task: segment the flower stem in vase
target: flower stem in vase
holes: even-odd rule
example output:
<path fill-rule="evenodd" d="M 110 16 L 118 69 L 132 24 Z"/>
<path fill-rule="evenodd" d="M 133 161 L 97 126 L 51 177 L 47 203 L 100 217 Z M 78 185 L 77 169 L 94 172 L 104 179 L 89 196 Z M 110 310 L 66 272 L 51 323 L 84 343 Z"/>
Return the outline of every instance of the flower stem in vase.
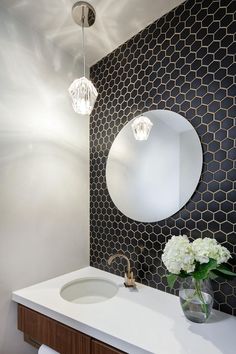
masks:
<path fill-rule="evenodd" d="M 201 280 L 195 280 L 195 285 L 196 293 L 199 298 L 201 302 L 201 306 L 202 310 L 205 314 L 207 317 L 208 313 L 207 306 L 204 299 L 204 296 L 201 290 Z"/>

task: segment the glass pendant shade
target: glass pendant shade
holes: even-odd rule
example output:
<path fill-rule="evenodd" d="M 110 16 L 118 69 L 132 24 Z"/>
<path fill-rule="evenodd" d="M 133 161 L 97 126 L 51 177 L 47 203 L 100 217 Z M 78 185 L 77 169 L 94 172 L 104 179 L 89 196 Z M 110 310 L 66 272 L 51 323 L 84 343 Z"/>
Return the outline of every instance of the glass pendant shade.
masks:
<path fill-rule="evenodd" d="M 85 77 L 81 77 L 83 78 L 76 79 L 73 81 L 69 88 L 69 92 L 71 96 L 72 100 L 72 105 L 74 109 L 75 112 L 84 115 L 88 115 L 91 113 L 98 95 L 97 91 L 92 82 Z"/>
<path fill-rule="evenodd" d="M 74 80 L 70 86 L 68 90 L 72 99 L 72 105 L 76 113 L 84 115 L 88 115 L 92 112 L 98 93 L 92 82 L 85 77 L 86 67 L 85 43 L 84 28 L 92 26 L 94 24 L 96 15 L 95 9 L 88 3 L 85 1 L 77 1 L 72 8 L 72 16 L 76 24 L 80 25 L 82 29 L 82 45 L 83 67 L 83 77 Z"/>
<path fill-rule="evenodd" d="M 149 118 L 144 116 L 140 116 L 136 118 L 135 119 L 131 125 L 135 139 L 140 141 L 147 140 L 148 138 L 153 125 L 153 124 Z"/>

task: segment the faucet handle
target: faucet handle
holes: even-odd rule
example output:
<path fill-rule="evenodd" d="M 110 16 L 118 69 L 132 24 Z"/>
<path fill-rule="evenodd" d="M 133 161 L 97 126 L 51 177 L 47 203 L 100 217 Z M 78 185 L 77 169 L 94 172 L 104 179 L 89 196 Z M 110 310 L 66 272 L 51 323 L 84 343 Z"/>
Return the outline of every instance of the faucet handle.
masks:
<path fill-rule="evenodd" d="M 125 280 L 124 285 L 127 287 L 136 287 L 135 279 L 133 273 L 133 272 L 132 270 L 129 274 L 125 273 Z"/>

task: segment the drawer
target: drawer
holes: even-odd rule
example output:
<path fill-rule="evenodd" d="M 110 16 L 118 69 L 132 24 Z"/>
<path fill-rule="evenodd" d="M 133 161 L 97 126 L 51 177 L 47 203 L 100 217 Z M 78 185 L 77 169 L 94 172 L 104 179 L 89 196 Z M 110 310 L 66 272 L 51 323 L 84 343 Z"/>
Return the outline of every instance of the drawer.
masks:
<path fill-rule="evenodd" d="M 55 347 L 56 326 L 56 322 L 53 320 L 30 309 L 23 307 L 19 305 L 18 310 L 18 329 L 24 332 L 25 335 L 30 338 L 37 343 L 47 345 L 53 348 Z"/>
<path fill-rule="evenodd" d="M 106 344 L 102 343 L 101 342 L 96 340 L 92 340 L 92 353 L 90 354 L 126 354 L 124 352 L 114 348 Z"/>

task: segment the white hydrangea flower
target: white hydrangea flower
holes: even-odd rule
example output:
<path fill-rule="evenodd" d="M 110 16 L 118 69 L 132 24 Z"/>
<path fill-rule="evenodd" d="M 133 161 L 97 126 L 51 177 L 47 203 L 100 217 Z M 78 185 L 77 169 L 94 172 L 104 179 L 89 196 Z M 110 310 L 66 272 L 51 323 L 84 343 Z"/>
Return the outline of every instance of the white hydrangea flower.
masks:
<path fill-rule="evenodd" d="M 169 272 L 175 274 L 179 274 L 182 270 L 190 273 L 194 271 L 195 267 L 194 260 L 195 262 L 194 256 L 191 245 L 186 235 L 181 236 L 174 236 L 168 241 L 166 245 L 162 256 L 162 260 Z"/>
<path fill-rule="evenodd" d="M 224 246 L 219 245 L 215 239 L 207 238 L 200 239 L 202 238 L 200 238 L 195 240 L 192 244 L 192 248 L 196 261 L 200 262 L 201 264 L 209 262 L 209 258 L 215 259 L 217 262 L 217 264 L 219 264 L 227 262 L 231 256 L 230 253 L 227 248 L 223 247 Z"/>
<path fill-rule="evenodd" d="M 232 258 L 232 257 L 229 250 L 225 247 L 220 245 L 218 245 L 218 252 L 217 259 L 216 259 L 218 264 L 225 263 L 230 259 L 228 258 Z"/>

